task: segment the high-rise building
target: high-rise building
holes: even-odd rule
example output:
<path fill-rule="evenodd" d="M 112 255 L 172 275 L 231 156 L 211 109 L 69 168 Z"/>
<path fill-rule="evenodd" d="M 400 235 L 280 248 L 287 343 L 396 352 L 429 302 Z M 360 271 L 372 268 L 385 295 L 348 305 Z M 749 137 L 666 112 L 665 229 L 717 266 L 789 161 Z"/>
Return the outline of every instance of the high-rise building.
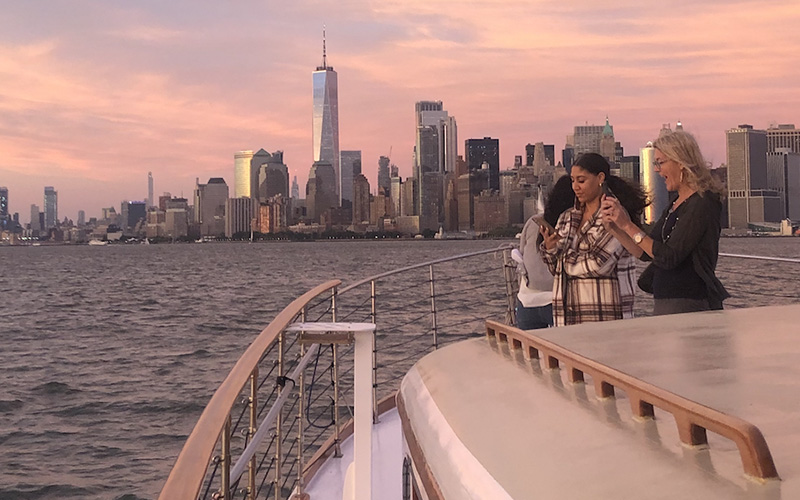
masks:
<path fill-rule="evenodd" d="M 225 237 L 230 238 L 237 233 L 248 232 L 252 230 L 255 223 L 256 214 L 257 200 L 247 197 L 242 197 L 238 198 L 227 198 L 225 208 Z"/>
<path fill-rule="evenodd" d="M 391 187 L 390 166 L 390 158 L 385 156 L 380 156 L 378 163 L 378 175 L 377 179 L 378 191 L 377 189 L 378 194 L 384 193 L 382 194 L 388 195 Z"/>
<path fill-rule="evenodd" d="M 780 147 L 767 153 L 768 186 L 778 191 L 781 201 L 782 212 L 781 219 L 789 218 L 794 221 L 800 220 L 800 153 L 794 153 L 789 147 L 784 148 Z"/>
<path fill-rule="evenodd" d="M 796 129 L 794 124 L 781 124 L 772 126 L 767 129 L 767 152 L 774 152 L 781 148 L 787 148 L 794 153 L 800 153 L 800 129 Z"/>
<path fill-rule="evenodd" d="M 194 203 L 195 223 L 199 225 L 200 235 L 217 237 L 225 234 L 225 212 L 226 202 L 229 196 L 229 190 L 227 185 L 223 178 L 210 178 L 207 184 L 201 184 L 197 182 L 194 195 L 195 200 Z"/>
<path fill-rule="evenodd" d="M 614 137 L 613 127 L 609 123 L 608 117 L 606 117 L 606 122 L 603 128 L 600 140 L 600 149 L 599 153 L 608 160 L 612 168 L 615 166 L 617 156 L 616 149 L 617 144 Z"/>
<path fill-rule="evenodd" d="M 148 189 L 147 208 L 154 206 L 154 190 L 153 177 L 152 172 L 148 172 Z"/>
<path fill-rule="evenodd" d="M 310 171 L 306 189 L 306 200 L 307 216 L 313 221 L 319 221 L 320 217 L 324 211 L 332 207 L 338 207 L 338 199 L 335 191 L 336 177 L 332 166 L 329 162 L 318 161 L 313 164 Z"/>
<path fill-rule="evenodd" d="M 124 203 L 123 213 L 126 213 L 126 218 L 125 223 L 127 228 L 132 231 L 132 230 L 136 229 L 137 225 L 146 221 L 147 213 L 146 201 L 129 201 Z"/>
<path fill-rule="evenodd" d="M 234 154 L 234 198 L 247 197 L 251 197 L 253 193 L 253 186 L 257 185 L 257 172 L 254 180 L 251 164 L 254 154 L 253 150 L 243 150 Z"/>
<path fill-rule="evenodd" d="M 262 149 L 254 155 L 253 161 L 257 160 L 259 164 L 258 171 L 258 185 L 257 194 L 251 197 L 256 198 L 263 202 L 276 195 L 280 194 L 287 200 L 289 196 L 289 176 L 288 169 L 283 160 L 283 151 L 277 151 L 271 154 Z"/>
<path fill-rule="evenodd" d="M 362 159 L 360 150 L 346 150 L 340 152 L 341 184 L 341 198 L 343 206 L 352 204 L 354 200 L 353 183 L 358 174 L 362 174 Z"/>
<path fill-rule="evenodd" d="M 86 221 L 85 215 L 85 211 L 83 210 L 79 210 L 78 213 L 78 218 L 77 223 L 78 227 L 81 227 L 85 225 Z"/>
<path fill-rule="evenodd" d="M 340 169 L 338 109 L 338 77 L 333 67 L 327 64 L 325 32 L 323 30 L 323 63 L 312 73 L 313 91 L 313 120 L 312 124 L 313 162 L 329 163 L 333 167 L 335 182 L 334 191 L 337 202 L 336 206 L 340 206 L 341 186 L 342 182 Z"/>
<path fill-rule="evenodd" d="M 295 200 L 299 200 L 300 198 L 300 192 L 299 185 L 296 174 L 293 178 L 291 189 L 291 198 Z"/>
<path fill-rule="evenodd" d="M 56 227 L 58 220 L 58 194 L 52 186 L 48 186 L 44 188 L 44 219 L 45 223 L 44 230 L 48 230 L 51 228 Z"/>
<path fill-rule="evenodd" d="M 651 202 L 644 210 L 644 224 L 654 224 L 660 217 L 662 213 L 669 203 L 669 194 L 664 180 L 656 170 L 654 163 L 654 150 L 652 142 L 648 142 L 645 147 L 640 149 L 639 164 L 639 177 L 642 187 L 648 195 Z"/>
<path fill-rule="evenodd" d="M 0 230 L 5 230 L 9 228 L 11 220 L 9 217 L 9 192 L 7 187 L 0 187 Z"/>
<path fill-rule="evenodd" d="M 757 130 L 747 124 L 726 131 L 729 226 L 733 229 L 747 229 L 750 222 L 778 222 L 782 216 L 780 197 L 776 189 L 770 189 L 767 171 L 767 133 L 763 130 Z"/>
<path fill-rule="evenodd" d="M 465 160 L 470 171 L 480 170 L 485 162 L 488 164 L 489 176 L 489 189 L 493 189 L 499 191 L 500 187 L 499 174 L 499 164 L 500 160 L 499 149 L 499 139 L 494 139 L 487 136 L 482 139 L 469 139 L 465 141 Z"/>
<path fill-rule="evenodd" d="M 443 109 L 442 101 L 420 101 L 415 104 L 416 142 L 414 152 L 414 178 L 416 182 L 416 197 L 414 201 L 413 213 L 422 216 L 429 222 L 429 217 L 435 217 L 437 223 L 443 216 L 443 212 L 437 215 L 433 214 L 427 201 L 422 198 L 433 194 L 435 186 L 444 191 L 444 173 L 455 171 L 457 156 L 457 126 L 455 118 L 448 115 L 447 111 Z M 444 192 L 437 194 L 438 207 L 442 208 L 442 201 L 444 197 Z M 425 186 L 426 179 L 434 183 L 434 187 Z M 426 175 L 434 172 L 439 175 Z"/>
<path fill-rule="evenodd" d="M 574 133 L 568 138 L 567 143 L 573 146 L 574 159 L 585 153 L 596 153 L 601 154 L 601 143 L 605 126 L 587 125 L 574 127 Z"/>
<path fill-rule="evenodd" d="M 358 224 L 370 222 L 370 187 L 368 179 L 362 174 L 357 174 L 353 181 L 352 217 L 353 224 Z"/>

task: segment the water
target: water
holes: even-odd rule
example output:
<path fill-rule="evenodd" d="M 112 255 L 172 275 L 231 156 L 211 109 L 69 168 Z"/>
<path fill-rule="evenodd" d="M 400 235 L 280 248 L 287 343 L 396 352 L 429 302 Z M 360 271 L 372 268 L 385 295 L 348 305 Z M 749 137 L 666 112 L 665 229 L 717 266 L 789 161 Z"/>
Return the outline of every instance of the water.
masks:
<path fill-rule="evenodd" d="M 278 311 L 303 291 L 334 277 L 347 283 L 394 268 L 456 254 L 497 247 L 498 241 L 358 241 L 342 242 L 123 246 L 0 248 L 0 470 L 0 499 L 101 498 L 155 498 L 184 442 L 208 399 L 250 342 Z M 729 308 L 797 302 L 800 264 L 774 264 L 722 258 L 718 274 L 735 297 L 726 304 Z M 722 252 L 800 258 L 800 238 L 766 239 L 722 239 Z M 636 306 L 640 315 L 650 308 L 645 296 Z"/>

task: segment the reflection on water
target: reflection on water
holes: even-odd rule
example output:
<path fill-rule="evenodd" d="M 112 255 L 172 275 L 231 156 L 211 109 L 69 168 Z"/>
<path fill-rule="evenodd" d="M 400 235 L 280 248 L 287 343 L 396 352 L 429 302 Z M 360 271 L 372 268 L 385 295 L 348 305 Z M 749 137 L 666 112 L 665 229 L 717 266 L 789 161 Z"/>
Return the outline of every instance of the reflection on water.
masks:
<path fill-rule="evenodd" d="M 337 278 L 347 283 L 394 268 L 462 253 L 497 247 L 498 241 L 360 241 L 341 242 L 71 247 L 0 248 L 0 295 L 3 305 L 0 311 L 0 438 L 0 468 L 3 472 L 0 498 L 155 498 L 183 443 L 208 399 L 250 342 L 284 306 L 302 292 L 326 280 Z M 734 296 L 728 304 L 729 308 L 796 302 L 800 266 L 720 259 L 719 276 Z M 800 257 L 800 238 L 783 239 L 723 239 L 722 252 Z M 636 304 L 637 315 L 648 314 L 653 305 L 643 293 Z"/>

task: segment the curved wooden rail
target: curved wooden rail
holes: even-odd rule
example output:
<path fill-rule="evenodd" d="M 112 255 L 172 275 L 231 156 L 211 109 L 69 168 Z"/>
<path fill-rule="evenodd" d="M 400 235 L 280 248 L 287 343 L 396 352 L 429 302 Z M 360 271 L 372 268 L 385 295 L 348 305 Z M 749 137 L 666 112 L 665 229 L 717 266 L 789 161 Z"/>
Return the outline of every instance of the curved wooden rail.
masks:
<path fill-rule="evenodd" d="M 239 397 L 241 391 L 256 367 L 264 353 L 280 334 L 298 315 L 311 300 L 341 284 L 340 280 L 332 280 L 317 286 L 296 299 L 280 312 L 275 318 L 257 337 L 237 362 L 215 393 L 204 410 L 179 455 L 159 496 L 162 500 L 196 499 L 202 484 L 219 436 L 229 417 L 231 409 Z"/>
<path fill-rule="evenodd" d="M 489 320 L 486 324 L 488 336 L 507 343 L 511 349 L 522 349 L 526 358 L 543 359 L 547 368 L 556 369 L 563 363 L 571 382 L 582 382 L 585 374 L 589 374 L 594 382 L 595 392 L 599 398 L 613 397 L 615 387 L 624 391 L 630 400 L 633 415 L 642 418 L 654 418 L 654 406 L 672 414 L 676 422 L 680 439 L 684 444 L 692 446 L 707 444 L 706 430 L 710 430 L 733 441 L 738 448 L 745 474 L 760 480 L 779 479 L 770 451 L 761 431 L 754 425 L 742 419 L 695 402 L 575 353 L 556 344 L 511 326 Z"/>

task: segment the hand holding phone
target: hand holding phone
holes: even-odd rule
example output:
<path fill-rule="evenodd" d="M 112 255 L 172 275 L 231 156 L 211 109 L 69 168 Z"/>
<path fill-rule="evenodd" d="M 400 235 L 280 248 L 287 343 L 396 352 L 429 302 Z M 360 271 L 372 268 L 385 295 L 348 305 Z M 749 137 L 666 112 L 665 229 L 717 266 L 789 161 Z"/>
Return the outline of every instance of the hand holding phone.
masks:
<path fill-rule="evenodd" d="M 532 216 L 533 220 L 541 227 L 545 228 L 548 234 L 553 234 L 556 232 L 554 227 L 543 218 L 545 217 L 541 214 L 537 214 Z"/>

